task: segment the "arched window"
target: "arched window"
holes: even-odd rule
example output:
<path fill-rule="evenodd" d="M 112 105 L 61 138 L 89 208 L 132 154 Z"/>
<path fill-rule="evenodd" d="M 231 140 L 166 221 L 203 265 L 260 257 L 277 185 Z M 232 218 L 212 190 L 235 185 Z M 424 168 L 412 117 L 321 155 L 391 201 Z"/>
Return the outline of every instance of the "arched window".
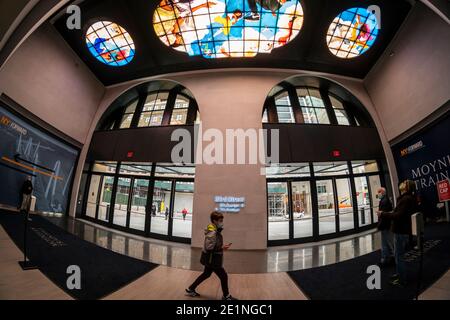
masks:
<path fill-rule="evenodd" d="M 99 130 L 115 130 L 150 127 L 184 125 L 193 125 L 199 121 L 198 105 L 189 90 L 176 83 L 168 81 L 155 81 L 144 84 L 130 90 L 118 98 L 110 107 L 100 122 L 97 128 Z"/>
<path fill-rule="evenodd" d="M 359 102 L 351 98 L 350 94 L 342 94 L 345 90 L 342 88 L 330 90 L 328 85 L 321 86 L 319 82 L 316 86 L 304 85 L 304 82 L 300 80 L 294 80 L 291 82 L 285 81 L 273 89 L 266 100 L 263 112 L 263 123 L 298 124 L 353 126 L 372 126 L 371 122 L 365 114 L 365 112 Z"/>

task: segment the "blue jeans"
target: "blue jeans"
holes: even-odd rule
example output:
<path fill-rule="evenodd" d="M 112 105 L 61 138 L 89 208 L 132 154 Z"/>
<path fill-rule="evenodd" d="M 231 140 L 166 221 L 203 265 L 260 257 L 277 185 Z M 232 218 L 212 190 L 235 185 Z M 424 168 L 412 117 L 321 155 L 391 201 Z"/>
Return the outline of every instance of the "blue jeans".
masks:
<path fill-rule="evenodd" d="M 409 235 L 405 234 L 394 234 L 394 250 L 396 266 L 396 271 L 398 275 L 400 282 L 405 283 L 407 279 L 405 261 L 403 260 L 403 256 L 406 252 L 409 240 Z"/>
<path fill-rule="evenodd" d="M 381 233 L 381 245 L 382 243 L 381 252 L 381 262 L 388 262 L 386 261 L 394 256 L 394 237 L 392 232 L 388 229 L 386 230 L 382 230 Z"/>

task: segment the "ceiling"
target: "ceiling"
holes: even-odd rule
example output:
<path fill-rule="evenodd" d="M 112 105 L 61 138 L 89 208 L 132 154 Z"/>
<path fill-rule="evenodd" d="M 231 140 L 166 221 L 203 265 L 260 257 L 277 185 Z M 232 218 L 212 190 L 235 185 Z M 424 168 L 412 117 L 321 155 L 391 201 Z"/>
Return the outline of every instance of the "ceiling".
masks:
<path fill-rule="evenodd" d="M 160 0 L 86 0 L 81 2 L 82 30 L 69 30 L 66 26 L 67 15 L 63 13 L 54 18 L 54 25 L 67 42 L 104 85 L 111 85 L 148 76 L 174 72 L 220 68 L 275 68 L 298 69 L 330 73 L 363 79 L 377 61 L 395 35 L 411 8 L 409 0 L 301 0 L 304 14 L 304 23 L 299 35 L 286 45 L 275 49 L 269 54 L 261 53 L 252 58 L 237 58 L 207 59 L 201 56 L 190 56 L 186 53 L 177 51 L 167 46 L 159 40 L 152 25 L 154 12 Z M 344 10 L 355 7 L 366 7 L 377 4 L 381 10 L 381 28 L 374 44 L 367 52 L 358 57 L 350 59 L 342 59 L 333 55 L 327 47 L 326 37 L 330 24 Z M 88 28 L 100 19 L 117 23 L 127 30 L 133 38 L 136 48 L 135 58 L 128 64 L 121 67 L 112 67 L 100 62 L 91 55 L 86 45 L 85 35 Z"/>

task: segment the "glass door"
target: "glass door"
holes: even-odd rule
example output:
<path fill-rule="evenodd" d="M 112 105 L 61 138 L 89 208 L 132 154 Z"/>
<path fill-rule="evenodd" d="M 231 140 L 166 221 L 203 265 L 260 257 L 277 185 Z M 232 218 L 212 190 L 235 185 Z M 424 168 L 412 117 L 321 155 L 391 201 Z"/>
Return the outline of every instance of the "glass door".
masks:
<path fill-rule="evenodd" d="M 193 203 L 194 195 L 194 182 L 183 182 L 177 181 L 175 187 L 175 198 L 172 219 L 172 236 L 176 237 L 187 238 L 191 238 L 192 234 Z"/>
<path fill-rule="evenodd" d="M 141 231 L 145 231 L 145 224 L 147 209 L 147 203 L 149 184 L 149 180 L 145 179 L 133 179 L 132 195 L 130 211 L 129 226 L 132 229 Z"/>
<path fill-rule="evenodd" d="M 98 212 L 98 220 L 105 222 L 108 222 L 109 220 L 111 201 L 113 184 L 114 182 L 114 177 L 108 176 L 103 176 L 101 181 L 100 196 L 100 200 Z"/>
<path fill-rule="evenodd" d="M 370 191 L 372 207 L 372 213 L 373 223 L 377 223 L 378 221 L 378 216 L 376 212 L 377 212 L 379 204 L 379 200 L 377 197 L 378 190 L 381 188 L 381 183 L 380 176 L 376 175 L 374 176 L 369 176 Z"/>
<path fill-rule="evenodd" d="M 293 238 L 298 239 L 298 238 L 313 237 L 313 216 L 311 194 L 311 187 L 309 181 L 302 181 L 300 182 L 292 182 L 291 186 L 293 218 L 293 227 L 294 233 Z"/>
<path fill-rule="evenodd" d="M 129 203 L 131 188 L 131 178 L 120 177 L 118 180 L 117 188 L 114 207 L 114 213 L 113 224 L 118 226 L 127 227 L 127 218 L 129 210 Z"/>
<path fill-rule="evenodd" d="M 151 219 L 151 223 L 150 232 L 156 234 L 169 236 L 169 222 L 171 214 L 171 205 L 172 183 L 171 181 L 156 180 L 154 184 L 153 199 L 152 206 L 150 210 Z"/>
<path fill-rule="evenodd" d="M 274 240 L 286 240 L 290 238 L 289 225 L 290 218 L 289 211 L 289 205 L 288 182 L 272 182 L 268 184 L 268 237 L 269 241 Z"/>
<path fill-rule="evenodd" d="M 333 186 L 333 180 L 319 180 L 316 182 L 317 186 L 317 193 L 319 217 L 319 235 L 331 234 L 336 232 L 336 219 L 335 196 Z"/>
<path fill-rule="evenodd" d="M 371 215 L 369 195 L 368 188 L 368 182 L 366 176 L 360 177 L 354 177 L 355 185 L 357 202 L 358 208 L 357 207 L 358 215 L 359 227 L 367 226 L 371 224 Z"/>
<path fill-rule="evenodd" d="M 99 201 L 99 189 L 102 177 L 99 175 L 92 175 L 91 177 L 89 189 L 89 193 L 87 198 L 86 215 L 88 217 L 95 219 L 97 214 L 97 209 Z"/>
<path fill-rule="evenodd" d="M 335 181 L 336 185 L 336 189 L 338 201 L 339 221 L 339 231 L 345 231 L 354 229 L 354 214 L 351 189 L 350 183 L 350 179 L 346 178 L 336 179 Z"/>

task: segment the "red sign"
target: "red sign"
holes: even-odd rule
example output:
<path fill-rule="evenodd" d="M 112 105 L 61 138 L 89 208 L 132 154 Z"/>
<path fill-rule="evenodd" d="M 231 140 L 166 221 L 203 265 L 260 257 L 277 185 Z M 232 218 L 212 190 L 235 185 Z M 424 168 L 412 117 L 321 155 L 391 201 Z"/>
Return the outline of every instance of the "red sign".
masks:
<path fill-rule="evenodd" d="M 438 193 L 440 203 L 441 202 L 450 201 L 450 181 L 446 180 L 445 180 L 437 183 Z"/>
<path fill-rule="evenodd" d="M 127 153 L 127 158 L 133 158 L 134 156 L 134 152 L 131 151 Z"/>
<path fill-rule="evenodd" d="M 341 152 L 339 150 L 335 150 L 332 152 L 334 158 L 335 157 L 340 157 L 341 156 Z"/>

